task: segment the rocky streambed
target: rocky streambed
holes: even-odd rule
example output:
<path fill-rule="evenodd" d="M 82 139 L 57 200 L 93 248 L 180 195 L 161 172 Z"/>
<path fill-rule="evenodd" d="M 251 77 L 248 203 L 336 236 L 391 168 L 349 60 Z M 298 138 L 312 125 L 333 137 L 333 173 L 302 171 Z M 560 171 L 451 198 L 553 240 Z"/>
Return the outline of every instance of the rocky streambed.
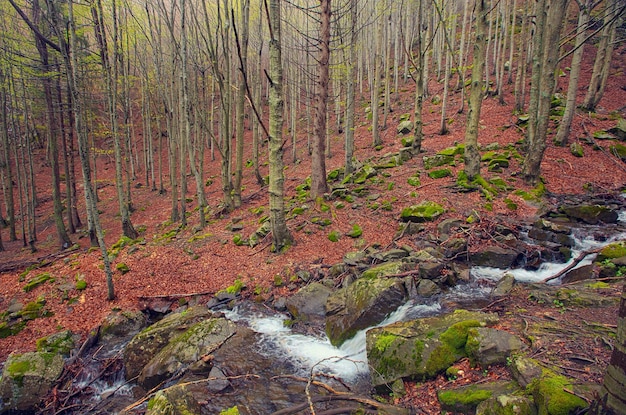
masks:
<path fill-rule="evenodd" d="M 404 379 L 427 380 L 445 372 L 454 377 L 454 363 L 468 358 L 476 365 L 508 364 L 513 380 L 440 391 L 439 402 L 448 411 L 466 413 L 504 413 L 514 407 L 528 409 L 519 413 L 566 413 L 586 407 L 594 387 L 582 387 L 554 369 L 525 356 L 532 339 L 498 328 L 499 314 L 480 311 L 486 304 L 505 298 L 517 281 L 540 280 L 556 276 L 551 285 L 541 283 L 532 289 L 538 301 L 560 301 L 591 308 L 615 303 L 616 298 L 606 298 L 584 280 L 612 278 L 626 270 L 625 228 L 619 217 L 623 200 L 611 199 L 564 201 L 532 224 L 506 224 L 460 218 L 441 221 L 434 233 L 425 232 L 421 217 L 411 217 L 401 226 L 396 246 L 371 248 L 346 255 L 343 262 L 312 271 L 300 271 L 293 295 L 259 304 L 246 299 L 245 287 L 224 291 L 208 301 L 195 298 L 150 322 L 145 312 L 114 311 L 82 344 L 66 331 L 38 342 L 38 352 L 9 356 L 0 381 L 0 413 L 48 413 L 247 414 L 338 413 L 410 413 L 410 408 L 396 407 L 372 398 L 372 393 L 402 393 Z M 584 281 L 563 291 L 561 284 Z"/>

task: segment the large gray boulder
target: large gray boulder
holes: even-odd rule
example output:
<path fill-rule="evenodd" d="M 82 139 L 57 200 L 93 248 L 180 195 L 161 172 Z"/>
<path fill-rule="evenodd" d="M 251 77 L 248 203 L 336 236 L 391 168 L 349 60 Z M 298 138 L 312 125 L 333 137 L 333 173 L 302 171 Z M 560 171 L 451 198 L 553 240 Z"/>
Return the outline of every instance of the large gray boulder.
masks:
<path fill-rule="evenodd" d="M 505 363 L 512 354 L 520 351 L 526 348 L 526 346 L 519 337 L 507 332 L 487 327 L 477 327 L 469 330 L 466 348 L 467 354 L 483 367 L 497 363 Z"/>
<path fill-rule="evenodd" d="M 504 269 L 512 267 L 518 259 L 519 253 L 512 249 L 496 246 L 490 246 L 479 252 L 470 253 L 470 261 L 472 265 L 499 268 Z"/>
<path fill-rule="evenodd" d="M 569 206 L 563 206 L 559 209 L 569 217 L 589 224 L 606 223 L 617 223 L 618 217 L 617 211 L 605 206 L 588 204 L 590 205 L 580 204 L 581 205 Z"/>
<path fill-rule="evenodd" d="M 420 379 L 432 378 L 449 367 L 461 358 L 468 355 L 465 349 L 469 329 L 493 324 L 497 322 L 498 318 L 496 314 L 458 310 L 452 313 L 435 317 L 424 318 L 406 322 L 400 322 L 385 326 L 368 330 L 366 337 L 366 346 L 368 362 L 372 369 L 371 374 L 373 387 L 389 384 L 398 379 L 405 377 Z"/>
<path fill-rule="evenodd" d="M 22 354 L 11 354 L 6 360 L 0 381 L 0 413 L 15 411 L 34 413 L 35 408 L 50 391 L 53 385 L 62 374 L 64 365 L 64 360 L 61 354 L 50 352 L 30 352 Z"/>
<path fill-rule="evenodd" d="M 213 318 L 206 320 L 200 321 L 170 340 L 146 365 L 141 371 L 137 382 L 146 389 L 150 389 L 192 364 L 200 361 L 220 347 L 225 341 L 236 333 L 237 327 L 235 323 L 223 318 Z"/>
<path fill-rule="evenodd" d="M 159 391 L 150 399 L 145 415 L 188 415 L 201 414 L 202 409 L 199 403 L 189 391 L 187 391 L 187 386 L 183 385 L 176 385 Z"/>
<path fill-rule="evenodd" d="M 146 364 L 164 347 L 168 344 L 171 339 L 181 334 L 181 330 L 188 328 L 189 326 L 206 319 L 210 318 L 211 313 L 205 306 L 197 306 L 185 310 L 181 312 L 173 313 L 168 315 L 158 322 L 146 328 L 136 335 L 125 348 L 123 357 L 124 361 L 126 378 L 130 379 L 138 376 Z"/>
<path fill-rule="evenodd" d="M 319 283 L 312 283 L 300 289 L 297 293 L 286 300 L 286 307 L 296 320 L 303 321 L 310 321 L 320 319 L 324 317 L 326 312 L 325 307 L 328 298 L 332 292 L 331 289 Z"/>
<path fill-rule="evenodd" d="M 360 330 L 370 327 L 379 323 L 406 300 L 407 295 L 405 287 L 401 280 L 394 278 L 366 278 L 362 277 L 349 286 L 341 289 L 331 295 L 326 304 L 326 332 L 332 344 L 338 346 L 348 339 L 352 337 Z"/>
<path fill-rule="evenodd" d="M 494 396 L 480 403 L 476 408 L 476 415 L 537 415 L 537 410 L 534 401 L 530 398 L 524 395 L 502 394 L 503 395 Z"/>
<path fill-rule="evenodd" d="M 519 392 L 519 388 L 514 382 L 502 381 L 496 381 L 487 383 L 466 385 L 456 388 L 439 390 L 437 394 L 442 410 L 454 413 L 471 414 L 476 412 L 478 406 L 485 401 L 498 396 Z M 530 413 L 524 412 L 523 415 L 530 415 Z"/>

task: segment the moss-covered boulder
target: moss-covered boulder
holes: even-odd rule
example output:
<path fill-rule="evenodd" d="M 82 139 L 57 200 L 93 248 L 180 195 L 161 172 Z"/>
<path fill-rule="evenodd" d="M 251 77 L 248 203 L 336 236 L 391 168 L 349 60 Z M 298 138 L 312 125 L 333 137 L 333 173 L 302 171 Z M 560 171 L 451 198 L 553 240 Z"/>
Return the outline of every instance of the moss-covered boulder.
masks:
<path fill-rule="evenodd" d="M 211 317 L 211 313 L 205 306 L 196 306 L 180 312 L 174 313 L 168 315 L 158 322 L 146 328 L 136 335 L 125 348 L 123 357 L 124 361 L 126 377 L 128 379 L 138 376 L 141 371 L 148 362 L 164 347 L 169 343 L 170 339 L 180 335 L 182 329 Z"/>
<path fill-rule="evenodd" d="M 512 249 L 499 246 L 489 246 L 480 251 L 471 253 L 470 256 L 470 261 L 472 265 L 498 268 L 505 269 L 514 265 L 518 259 L 519 253 Z"/>
<path fill-rule="evenodd" d="M 550 370 L 544 369 L 540 378 L 536 379 L 528 385 L 527 390 L 532 393 L 537 406 L 539 415 L 567 415 L 581 412 L 585 408 L 589 406 L 585 400 L 572 393 L 575 381 L 564 376 L 556 374 Z"/>
<path fill-rule="evenodd" d="M 617 137 L 619 140 L 626 141 L 626 119 L 622 118 L 620 118 L 617 122 L 615 127 L 612 128 L 608 131 Z"/>
<path fill-rule="evenodd" d="M 429 170 L 436 167 L 440 167 L 446 165 L 450 165 L 454 163 L 455 159 L 454 155 L 441 154 L 437 154 L 432 156 L 423 156 L 424 168 L 427 170 Z"/>
<path fill-rule="evenodd" d="M 361 330 L 379 323 L 406 300 L 407 294 L 404 284 L 400 280 L 393 278 L 368 278 L 362 277 L 350 285 L 337 291 L 330 296 L 326 304 L 326 332 L 332 344 L 338 346 Z"/>
<path fill-rule="evenodd" d="M 235 323 L 223 318 L 211 318 L 192 325 L 177 336 L 170 339 L 167 345 L 160 350 L 146 365 L 141 371 L 137 382 L 146 389 L 150 389 L 162 382 L 189 365 L 199 361 L 202 357 L 211 353 L 217 349 L 229 338 L 235 334 L 237 329 Z"/>
<path fill-rule="evenodd" d="M 0 413 L 15 411 L 19 412 L 34 413 L 36 405 L 48 394 L 52 386 L 63 372 L 64 360 L 61 354 L 48 352 L 30 352 L 22 354 L 11 354 L 6 360 L 0 381 Z"/>
<path fill-rule="evenodd" d="M 176 385 L 159 391 L 149 400 L 145 415 L 200 415 L 202 409 L 200 405 L 193 396 L 187 389 L 186 385 Z"/>
<path fill-rule="evenodd" d="M 537 409 L 532 399 L 523 395 L 515 395 L 506 394 L 493 397 L 481 402 L 476 409 L 476 415 L 537 415 Z"/>
<path fill-rule="evenodd" d="M 75 346 L 74 337 L 71 331 L 63 331 L 38 339 L 36 343 L 37 351 L 40 352 L 60 354 L 65 357 L 69 356 L 71 351 Z"/>
<path fill-rule="evenodd" d="M 468 330 L 468 337 L 465 349 L 471 359 L 479 364 L 483 367 L 497 363 L 505 363 L 511 355 L 526 348 L 526 346 L 519 337 L 507 332 L 488 327 L 478 327 Z"/>
<path fill-rule="evenodd" d="M 425 222 L 432 221 L 443 214 L 446 210 L 442 206 L 435 202 L 429 201 L 425 201 L 417 205 L 413 205 L 403 209 L 401 213 L 400 220 L 404 222 Z"/>
<path fill-rule="evenodd" d="M 499 320 L 495 314 L 458 310 L 453 313 L 435 317 L 424 318 L 406 322 L 400 322 L 385 326 L 368 330 L 366 337 L 366 349 L 369 364 L 372 368 L 371 373 L 373 386 L 379 386 L 389 384 L 398 379 L 407 377 L 421 380 L 431 378 L 444 371 L 459 359 L 468 355 L 465 349 L 469 329 L 494 324 Z"/>
<path fill-rule="evenodd" d="M 397 131 L 400 134 L 409 134 L 413 129 L 413 122 L 409 120 L 404 120 L 406 121 L 402 121 L 398 124 Z"/>
<path fill-rule="evenodd" d="M 302 321 L 308 321 L 320 319 L 325 316 L 325 304 L 332 291 L 331 289 L 322 284 L 314 282 L 305 286 L 294 295 L 289 297 L 286 301 L 286 307 L 295 319 Z"/>
<path fill-rule="evenodd" d="M 119 340 L 127 341 L 129 337 L 135 335 L 147 325 L 147 317 L 140 311 L 132 310 L 134 311 L 113 311 L 107 316 L 101 325 L 100 332 L 100 342 L 109 342 Z"/>
<path fill-rule="evenodd" d="M 480 403 L 494 397 L 512 393 L 519 388 L 513 382 L 501 381 L 486 383 L 478 384 L 473 384 L 452 389 L 439 390 L 437 394 L 441 407 L 445 411 L 449 411 L 455 413 L 470 414 L 475 412 Z M 530 413 L 522 413 L 526 415 Z"/>
<path fill-rule="evenodd" d="M 614 242 L 607 245 L 598 253 L 596 260 L 601 262 L 607 259 L 611 260 L 619 258 L 626 257 L 626 241 L 620 241 Z"/>
<path fill-rule="evenodd" d="M 353 180 L 352 178 L 353 183 L 357 184 L 361 184 L 365 183 L 367 179 L 371 178 L 377 175 L 376 169 L 372 166 L 366 163 L 363 167 L 353 174 Z"/>
<path fill-rule="evenodd" d="M 606 206 L 601 205 L 583 204 L 570 206 L 563 206 L 559 209 L 570 218 L 589 224 L 608 223 L 617 223 L 618 217 L 618 212 Z"/>

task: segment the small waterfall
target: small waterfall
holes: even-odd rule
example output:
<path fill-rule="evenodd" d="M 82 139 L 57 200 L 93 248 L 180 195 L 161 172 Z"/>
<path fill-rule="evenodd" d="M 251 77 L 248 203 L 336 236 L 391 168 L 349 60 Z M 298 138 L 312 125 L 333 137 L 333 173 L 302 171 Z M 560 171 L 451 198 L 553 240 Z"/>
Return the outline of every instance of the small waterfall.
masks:
<path fill-rule="evenodd" d="M 290 361 L 295 367 L 300 369 L 299 375 L 308 376 L 312 373 L 323 373 L 337 376 L 347 382 L 357 382 L 360 378 L 369 376 L 365 346 L 367 329 L 359 331 L 354 337 L 346 341 L 339 347 L 333 346 L 326 336 L 315 336 L 296 333 L 284 324 L 288 317 L 283 314 L 278 314 L 271 315 L 259 313 L 250 313 L 245 306 L 237 306 L 236 309 L 224 311 L 225 317 L 233 321 L 244 323 L 256 332 L 262 335 L 260 346 L 263 352 L 278 359 Z M 392 313 L 382 322 L 377 326 L 383 326 L 395 322 L 433 315 L 441 311 L 440 303 L 426 304 L 418 304 L 413 301 L 409 301 Z"/>

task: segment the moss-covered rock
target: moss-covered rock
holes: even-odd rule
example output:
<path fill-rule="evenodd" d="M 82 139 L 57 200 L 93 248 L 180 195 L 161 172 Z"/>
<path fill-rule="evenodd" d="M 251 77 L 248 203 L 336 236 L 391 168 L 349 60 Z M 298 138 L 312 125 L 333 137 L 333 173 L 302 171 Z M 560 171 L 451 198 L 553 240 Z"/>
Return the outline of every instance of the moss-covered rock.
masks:
<path fill-rule="evenodd" d="M 541 378 L 535 380 L 529 384 L 527 388 L 532 394 L 538 409 L 538 415 L 567 415 L 577 413 L 590 405 L 581 398 L 569 392 L 573 390 L 573 385 L 574 381 L 561 375 L 558 375 L 544 368 Z"/>
<path fill-rule="evenodd" d="M 417 205 L 413 205 L 403 209 L 401 213 L 400 220 L 404 222 L 423 222 L 432 221 L 444 213 L 445 209 L 442 206 L 435 202 L 429 201 L 425 201 Z"/>
<path fill-rule="evenodd" d="M 576 157 L 583 157 L 584 155 L 584 150 L 583 146 L 579 143 L 575 142 L 570 144 L 570 153 Z"/>
<path fill-rule="evenodd" d="M 517 352 L 521 351 L 526 347 L 519 337 L 507 332 L 487 327 L 477 327 L 469 330 L 466 346 L 466 351 L 470 358 L 484 367 L 496 363 L 505 363 L 508 357 Z"/>
<path fill-rule="evenodd" d="M 47 273 L 43 273 L 36 276 L 29 281 L 27 283 L 23 288 L 24 292 L 29 292 L 40 285 L 41 285 L 48 281 L 54 281 L 54 279 L 51 274 Z"/>
<path fill-rule="evenodd" d="M 220 347 L 222 343 L 236 333 L 236 324 L 223 318 L 213 318 L 201 321 L 188 327 L 185 331 L 170 339 L 166 346 L 161 349 L 146 365 L 141 371 L 137 382 L 147 389 L 151 389 L 180 370 L 193 363 L 199 361 L 202 357 L 211 353 Z"/>
<path fill-rule="evenodd" d="M 407 294 L 403 283 L 393 278 L 362 277 L 349 286 L 338 290 L 329 297 L 326 304 L 326 332 L 332 344 L 338 346 L 348 339 L 354 336 L 356 332 L 381 322 L 387 315 L 398 307 L 405 301 Z"/>
<path fill-rule="evenodd" d="M 450 169 L 446 168 L 442 169 L 439 169 L 431 171 L 428 174 L 429 177 L 433 179 L 439 179 L 452 176 L 452 173 Z"/>
<path fill-rule="evenodd" d="M 476 411 L 476 415 L 537 415 L 537 410 L 533 400 L 527 396 L 519 395 L 504 394 L 502 395 L 494 396 L 478 404 Z"/>
<path fill-rule="evenodd" d="M 618 219 L 618 213 L 614 210 L 606 206 L 600 205 L 590 205 L 580 204 L 582 205 L 567 206 L 563 206 L 559 209 L 569 217 L 589 224 L 608 223 L 616 223 Z"/>
<path fill-rule="evenodd" d="M 499 318 L 494 314 L 457 310 L 456 312 L 441 316 L 396 323 L 384 327 L 369 329 L 366 335 L 366 346 L 368 361 L 372 369 L 372 383 L 374 387 L 390 383 L 397 379 L 407 377 L 420 380 L 434 377 L 439 373 L 444 371 L 459 359 L 467 355 L 465 350 L 469 329 L 495 323 Z"/>
<path fill-rule="evenodd" d="M 402 121 L 398 124 L 397 131 L 400 134 L 409 134 L 413 129 L 413 122 L 409 120 L 404 120 L 406 121 Z"/>
<path fill-rule="evenodd" d="M 71 350 L 75 347 L 74 337 L 71 331 L 63 331 L 38 339 L 36 342 L 37 351 L 42 352 L 59 354 L 68 358 Z"/>
<path fill-rule="evenodd" d="M 325 305 L 329 296 L 331 295 L 332 290 L 321 283 L 313 282 L 300 289 L 297 293 L 287 299 L 285 305 L 294 318 L 298 320 L 307 321 L 324 318 L 325 314 Z"/>
<path fill-rule="evenodd" d="M 136 334 L 147 325 L 147 317 L 140 311 L 134 310 L 130 311 L 112 311 L 103 321 L 100 328 L 100 342 L 112 342 L 120 339 L 127 341 L 128 337 Z"/>
<path fill-rule="evenodd" d="M 64 362 L 61 354 L 46 352 L 31 352 L 23 354 L 11 354 L 5 363 L 0 382 L 0 413 L 7 411 L 20 411 L 34 413 L 35 407 L 48 393 L 54 383 L 62 373 Z"/>
<path fill-rule="evenodd" d="M 608 260 L 624 257 L 626 257 L 626 241 L 621 241 L 613 242 L 604 247 L 598 254 L 596 260 L 600 262 L 605 261 L 603 260 L 610 259 Z"/>
<path fill-rule="evenodd" d="M 176 385 L 159 391 L 149 400 L 145 415 L 200 415 L 203 410 L 192 394 L 188 392 L 186 385 Z"/>
<path fill-rule="evenodd" d="M 452 155 L 437 154 L 433 156 L 423 156 L 424 168 L 427 170 L 429 170 L 436 167 L 440 167 L 446 165 L 450 165 L 454 163 L 455 157 Z"/>
<path fill-rule="evenodd" d="M 516 385 L 510 382 L 501 381 L 493 382 L 479 384 L 474 384 L 452 389 L 439 390 L 437 394 L 442 409 L 450 412 L 467 414 L 474 413 L 479 404 L 495 396 L 513 392 L 517 389 Z"/>
<path fill-rule="evenodd" d="M 211 316 L 211 312 L 205 306 L 196 306 L 180 312 L 174 313 L 168 315 L 158 322 L 146 328 L 136 335 L 125 348 L 123 357 L 125 365 L 126 378 L 129 379 L 139 375 L 144 366 L 164 347 L 169 343 L 170 339 L 177 336 L 181 333 L 181 328 L 186 328 Z"/>

